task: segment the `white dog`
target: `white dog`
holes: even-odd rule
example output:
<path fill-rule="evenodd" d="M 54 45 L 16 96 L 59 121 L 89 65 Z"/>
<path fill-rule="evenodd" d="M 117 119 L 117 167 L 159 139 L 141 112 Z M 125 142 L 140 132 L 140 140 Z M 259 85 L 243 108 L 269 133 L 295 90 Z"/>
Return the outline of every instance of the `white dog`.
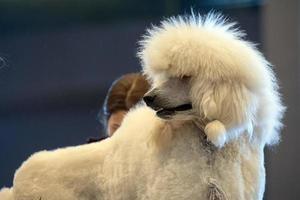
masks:
<path fill-rule="evenodd" d="M 233 28 L 234 24 L 225 23 L 221 16 L 209 15 L 205 17 L 193 16 L 185 18 L 179 17 L 163 21 L 161 26 L 151 28 L 142 43 L 139 55 L 145 72 L 153 83 L 153 89 L 143 98 L 149 107 L 140 106 L 132 110 L 126 117 L 122 125 L 113 137 L 98 143 L 60 149 L 53 151 L 42 151 L 31 156 L 16 173 L 13 187 L 3 189 L 0 193 L 0 200 L 86 200 L 97 199 L 101 200 L 142 199 L 161 200 L 222 199 L 238 200 L 263 199 L 265 180 L 264 155 L 263 151 L 265 144 L 275 144 L 278 140 L 278 132 L 281 126 L 280 120 L 284 110 L 278 94 L 276 80 L 269 64 L 252 44 L 242 39 L 243 33 Z"/>

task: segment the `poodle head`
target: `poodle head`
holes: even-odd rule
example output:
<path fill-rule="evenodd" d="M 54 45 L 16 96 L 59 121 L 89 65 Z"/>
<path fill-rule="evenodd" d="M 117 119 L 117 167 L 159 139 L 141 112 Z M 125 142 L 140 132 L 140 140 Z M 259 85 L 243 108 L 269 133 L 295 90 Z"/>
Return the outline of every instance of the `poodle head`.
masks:
<path fill-rule="evenodd" d="M 192 14 L 191 16 L 171 18 L 162 22 L 160 26 L 152 27 L 140 42 L 141 46 L 138 55 L 141 60 L 144 72 L 152 83 L 152 89 L 144 97 L 146 104 L 156 111 L 158 117 L 168 120 L 198 120 L 207 122 L 203 127 L 206 133 L 216 140 L 216 144 L 220 146 L 243 133 L 248 133 L 251 138 L 253 132 L 257 132 L 255 139 L 260 142 L 269 143 L 276 141 L 282 115 L 284 108 L 281 104 L 275 77 L 270 65 L 253 44 L 243 39 L 244 33 L 235 28 L 235 23 L 228 23 L 221 15 L 209 14 L 203 17 Z"/>

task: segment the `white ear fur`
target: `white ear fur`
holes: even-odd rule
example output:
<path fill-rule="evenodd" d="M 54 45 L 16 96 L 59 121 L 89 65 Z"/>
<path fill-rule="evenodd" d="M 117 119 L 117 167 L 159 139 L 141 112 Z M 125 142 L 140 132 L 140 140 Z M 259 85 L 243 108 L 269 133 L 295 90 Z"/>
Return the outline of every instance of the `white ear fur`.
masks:
<path fill-rule="evenodd" d="M 226 141 L 226 129 L 224 125 L 224 124 L 217 120 L 215 120 L 213 121 L 208 123 L 205 127 L 204 131 L 207 136 L 208 140 L 212 142 L 215 146 L 220 148 L 223 147 Z"/>
<path fill-rule="evenodd" d="M 234 84 L 226 82 L 216 84 L 210 88 L 206 88 L 201 101 L 201 112 L 203 112 L 204 117 L 209 121 L 204 130 L 209 140 L 217 147 L 221 147 L 230 140 L 238 137 L 241 133 L 247 132 L 251 136 L 252 133 L 249 127 L 252 127 L 252 119 L 255 114 L 256 110 L 256 102 L 249 90 L 246 89 L 246 87 L 240 84 Z"/>

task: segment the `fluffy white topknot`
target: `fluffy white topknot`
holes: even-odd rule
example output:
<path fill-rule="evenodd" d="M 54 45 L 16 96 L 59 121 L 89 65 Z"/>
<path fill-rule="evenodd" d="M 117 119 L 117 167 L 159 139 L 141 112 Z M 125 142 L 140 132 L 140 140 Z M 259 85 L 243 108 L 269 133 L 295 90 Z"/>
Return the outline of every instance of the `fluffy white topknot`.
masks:
<path fill-rule="evenodd" d="M 160 26 L 154 26 L 147 30 L 146 34 L 140 42 L 140 48 L 138 54 L 141 60 L 144 72 L 151 77 L 163 71 L 167 71 L 170 76 L 188 76 L 198 74 L 200 70 L 202 76 L 209 76 L 209 79 L 220 79 L 237 77 L 241 79 L 255 79 L 247 81 L 247 84 L 253 84 L 260 86 L 260 82 L 265 74 L 265 69 L 269 64 L 264 58 L 256 49 L 252 43 L 243 40 L 244 32 L 234 27 L 236 23 L 229 23 L 222 15 L 211 13 L 204 16 L 193 14 L 189 16 L 184 16 L 172 17 L 161 22 Z M 249 70 L 259 72 L 253 76 L 254 73 L 248 73 Z M 261 74 L 262 77 L 257 77 L 257 74 Z M 264 65 L 264 67 L 257 66 Z"/>

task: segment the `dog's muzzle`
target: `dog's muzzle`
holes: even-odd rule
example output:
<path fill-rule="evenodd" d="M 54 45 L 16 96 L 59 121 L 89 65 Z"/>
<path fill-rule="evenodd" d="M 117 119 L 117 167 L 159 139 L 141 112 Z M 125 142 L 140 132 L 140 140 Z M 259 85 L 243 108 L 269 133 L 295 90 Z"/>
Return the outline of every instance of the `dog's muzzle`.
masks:
<path fill-rule="evenodd" d="M 148 106 L 154 110 L 156 111 L 157 116 L 162 118 L 167 119 L 171 117 L 171 116 L 176 114 L 176 112 L 178 112 L 190 110 L 192 109 L 192 104 L 190 103 L 179 105 L 175 107 L 166 107 L 166 108 L 159 105 L 155 102 L 156 95 L 152 96 L 148 95 L 146 96 L 144 96 L 143 99 L 147 106 Z"/>

